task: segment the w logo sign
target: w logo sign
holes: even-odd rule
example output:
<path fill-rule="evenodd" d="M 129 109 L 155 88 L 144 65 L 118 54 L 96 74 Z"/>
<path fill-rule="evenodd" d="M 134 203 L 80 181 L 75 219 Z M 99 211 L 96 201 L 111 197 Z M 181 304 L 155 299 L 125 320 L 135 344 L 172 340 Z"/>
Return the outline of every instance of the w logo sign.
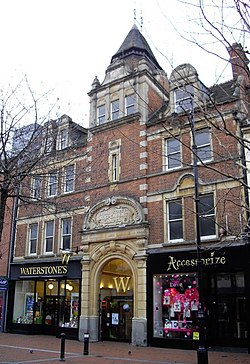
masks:
<path fill-rule="evenodd" d="M 129 286 L 129 282 L 131 278 L 132 277 L 113 277 L 114 283 L 115 283 L 115 287 L 117 292 L 118 293 L 122 291 L 124 293 L 128 290 Z"/>

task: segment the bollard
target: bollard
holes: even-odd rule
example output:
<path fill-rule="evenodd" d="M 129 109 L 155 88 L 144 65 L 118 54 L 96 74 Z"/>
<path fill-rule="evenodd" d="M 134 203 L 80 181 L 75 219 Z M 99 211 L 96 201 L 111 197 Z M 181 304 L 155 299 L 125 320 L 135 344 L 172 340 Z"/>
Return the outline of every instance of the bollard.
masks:
<path fill-rule="evenodd" d="M 84 349 L 83 353 L 84 355 L 88 355 L 89 353 L 89 333 L 84 333 Z"/>
<path fill-rule="evenodd" d="M 61 339 L 61 348 L 60 357 L 60 361 L 65 361 L 65 339 L 66 335 L 65 333 L 61 333 L 60 335 Z"/>

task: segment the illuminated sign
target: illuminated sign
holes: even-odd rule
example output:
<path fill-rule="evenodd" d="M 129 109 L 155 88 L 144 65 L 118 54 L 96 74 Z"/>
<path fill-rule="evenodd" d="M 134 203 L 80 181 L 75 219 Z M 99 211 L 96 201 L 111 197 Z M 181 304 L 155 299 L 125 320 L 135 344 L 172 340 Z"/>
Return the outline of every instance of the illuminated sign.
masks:
<path fill-rule="evenodd" d="M 167 270 L 171 270 L 172 269 L 177 271 L 178 270 L 184 267 L 188 267 L 197 266 L 198 259 L 177 259 L 172 256 L 169 256 L 168 266 Z M 226 258 L 223 256 L 217 256 L 216 257 L 215 252 L 211 252 L 209 257 L 203 258 L 202 257 L 201 261 L 204 266 L 215 265 L 224 265 L 226 262 Z"/>
<path fill-rule="evenodd" d="M 129 282 L 131 278 L 132 277 L 113 277 L 113 281 L 114 279 L 115 286 L 117 293 L 121 292 L 121 290 L 125 293 L 128 289 L 129 291 Z"/>
<path fill-rule="evenodd" d="M 35 267 L 21 267 L 20 270 L 20 275 L 23 276 L 27 276 L 31 275 L 34 276 L 39 275 L 37 276 L 44 275 L 58 275 L 67 274 L 68 268 L 67 270 L 67 266 L 63 265 L 61 266 L 47 266 Z"/>

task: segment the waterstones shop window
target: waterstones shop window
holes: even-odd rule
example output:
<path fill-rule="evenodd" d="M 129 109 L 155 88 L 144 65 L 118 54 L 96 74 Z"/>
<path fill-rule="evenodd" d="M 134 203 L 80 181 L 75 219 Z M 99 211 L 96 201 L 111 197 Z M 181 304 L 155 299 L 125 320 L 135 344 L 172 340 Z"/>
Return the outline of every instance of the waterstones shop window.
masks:
<path fill-rule="evenodd" d="M 197 318 L 199 301 L 199 296 L 196 275 L 194 274 L 168 274 L 164 275 L 154 275 L 153 280 L 153 285 L 154 295 L 153 300 L 154 304 L 153 333 L 154 337 L 164 338 L 168 339 L 175 338 L 179 338 L 189 340 L 198 340 L 199 336 L 198 322 Z"/>
<path fill-rule="evenodd" d="M 79 280 L 56 280 L 50 279 L 45 281 L 16 281 L 13 317 L 13 323 L 22 324 L 34 324 L 39 325 L 43 324 L 70 328 L 78 328 L 79 304 Z"/>

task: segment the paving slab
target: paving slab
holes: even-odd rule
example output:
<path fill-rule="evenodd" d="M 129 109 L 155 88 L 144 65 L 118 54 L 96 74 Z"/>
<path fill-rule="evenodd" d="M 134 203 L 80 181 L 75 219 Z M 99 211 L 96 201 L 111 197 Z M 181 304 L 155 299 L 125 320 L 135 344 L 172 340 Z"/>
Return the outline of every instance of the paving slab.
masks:
<path fill-rule="evenodd" d="M 106 341 L 104 342 L 89 343 L 88 351 L 88 355 L 84 355 L 84 343 L 76 340 L 65 340 L 65 351 L 63 356 L 61 349 L 61 339 L 52 336 L 38 335 L 27 335 L 0 333 L 0 364 L 24 364 L 29 363 L 33 364 L 37 363 L 46 364 L 50 364 L 63 362 L 73 364 L 87 363 L 92 364 L 139 364 L 143 363 L 148 364 L 197 364 L 197 353 L 193 350 L 188 350 L 148 347 L 139 347 L 133 346 L 127 343 Z M 250 355 L 246 350 L 219 348 L 208 349 L 208 360 L 209 364 L 250 364 Z"/>

